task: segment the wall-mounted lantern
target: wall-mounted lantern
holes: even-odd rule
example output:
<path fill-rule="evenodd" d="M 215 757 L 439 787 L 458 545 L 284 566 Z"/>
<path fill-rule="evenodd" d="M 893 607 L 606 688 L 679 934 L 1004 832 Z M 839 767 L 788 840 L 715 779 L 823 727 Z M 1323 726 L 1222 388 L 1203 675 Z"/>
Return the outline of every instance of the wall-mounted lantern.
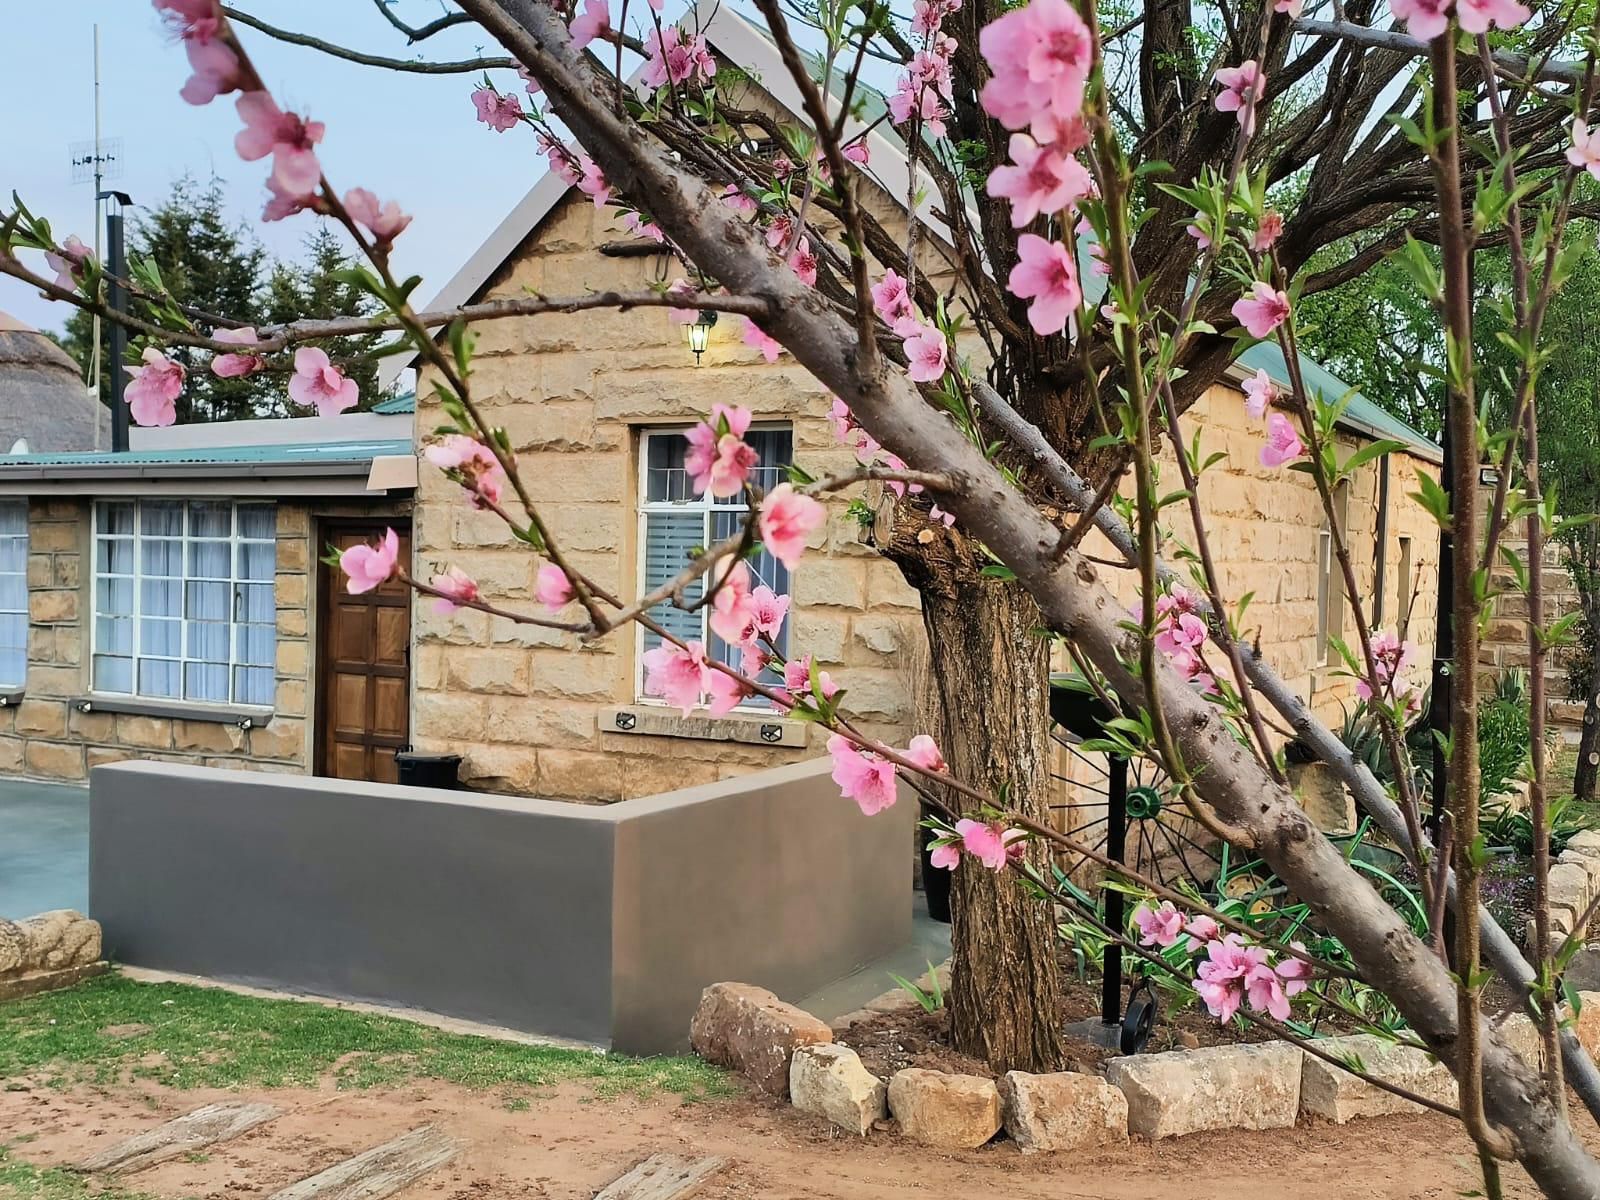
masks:
<path fill-rule="evenodd" d="M 711 328 L 716 324 L 718 315 L 715 310 L 701 310 L 692 324 L 688 326 L 689 345 L 695 357 L 696 364 L 699 365 L 703 354 L 707 349 Z"/>

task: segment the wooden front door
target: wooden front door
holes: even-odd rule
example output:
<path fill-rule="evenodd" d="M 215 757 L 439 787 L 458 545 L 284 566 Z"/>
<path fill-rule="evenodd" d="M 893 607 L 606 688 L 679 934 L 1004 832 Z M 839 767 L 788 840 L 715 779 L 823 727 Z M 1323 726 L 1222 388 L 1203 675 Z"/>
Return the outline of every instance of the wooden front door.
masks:
<path fill-rule="evenodd" d="M 325 564 L 320 569 L 317 746 L 317 774 L 341 778 L 385 782 L 398 779 L 394 754 L 409 743 L 409 685 L 410 589 L 394 580 L 360 596 L 348 594 L 342 572 Z M 387 525 L 340 524 L 325 527 L 323 541 L 340 549 L 381 539 Z M 410 530 L 398 527 L 401 564 L 410 562 Z"/>

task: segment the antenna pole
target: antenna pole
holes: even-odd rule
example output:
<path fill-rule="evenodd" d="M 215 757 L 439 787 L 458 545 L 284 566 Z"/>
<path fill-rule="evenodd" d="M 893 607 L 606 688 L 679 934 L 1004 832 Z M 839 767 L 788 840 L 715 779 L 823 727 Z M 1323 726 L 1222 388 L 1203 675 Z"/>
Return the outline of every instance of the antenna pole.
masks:
<path fill-rule="evenodd" d="M 93 167 L 94 175 L 94 224 L 95 254 L 97 261 L 103 262 L 101 238 L 101 212 L 103 177 L 101 142 L 100 27 L 96 22 L 93 28 L 93 73 L 94 129 Z M 98 405 L 101 401 L 101 318 L 97 312 L 92 318 L 92 335 L 88 390 Z M 97 411 L 94 423 L 94 449 L 100 450 L 101 426 Z"/>

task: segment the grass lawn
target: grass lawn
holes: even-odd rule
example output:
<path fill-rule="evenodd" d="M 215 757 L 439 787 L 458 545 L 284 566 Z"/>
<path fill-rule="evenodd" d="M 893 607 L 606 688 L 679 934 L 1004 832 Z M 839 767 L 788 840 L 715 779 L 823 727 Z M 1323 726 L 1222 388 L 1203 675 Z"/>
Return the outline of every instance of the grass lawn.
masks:
<path fill-rule="evenodd" d="M 632 1058 L 573 1049 L 527 1045 L 447 1032 L 405 1020 L 296 1001 L 263 999 L 187 985 L 137 983 L 113 972 L 68 989 L 0 1004 L 0 1085 L 30 1074 L 57 1086 L 113 1083 L 129 1077 L 152 1080 L 171 1087 L 265 1088 L 312 1085 L 331 1074 L 341 1087 L 365 1088 L 414 1080 L 442 1080 L 476 1089 L 506 1089 L 508 1106 L 526 1105 L 526 1091 L 572 1080 L 591 1081 L 597 1095 L 673 1093 L 694 1101 L 732 1093 L 725 1073 L 693 1057 Z M 42 1182 L 38 1191 L 18 1194 L 53 1199 L 78 1193 L 52 1191 Z M 17 1165 L 0 1158 L 0 1181 Z"/>
<path fill-rule="evenodd" d="M 7 1200 L 120 1200 L 159 1200 L 149 1193 L 98 1184 L 83 1175 L 57 1168 L 43 1168 L 30 1165 L 14 1158 L 4 1146 L 0 1146 L 0 1196 Z"/>

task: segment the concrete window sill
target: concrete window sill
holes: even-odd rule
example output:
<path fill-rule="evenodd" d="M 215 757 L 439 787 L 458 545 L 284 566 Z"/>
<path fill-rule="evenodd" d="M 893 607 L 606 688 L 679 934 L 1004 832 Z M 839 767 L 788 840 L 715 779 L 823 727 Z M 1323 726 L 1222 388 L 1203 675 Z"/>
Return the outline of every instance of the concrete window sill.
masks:
<path fill-rule="evenodd" d="M 25 698 L 25 689 L 21 687 L 0 688 L 0 708 L 16 706 Z"/>
<path fill-rule="evenodd" d="M 105 696 L 92 694 L 71 700 L 71 706 L 81 712 L 108 712 L 234 725 L 247 729 L 265 726 L 274 716 L 274 709 L 234 706 L 222 706 L 121 696 Z"/>
<path fill-rule="evenodd" d="M 601 733 L 674 737 L 702 740 L 722 741 L 790 748 L 801 748 L 807 745 L 810 723 L 785 719 L 777 714 L 732 714 L 720 717 L 698 716 L 683 717 L 677 709 L 651 704 L 637 704 L 603 709 L 596 720 Z"/>

